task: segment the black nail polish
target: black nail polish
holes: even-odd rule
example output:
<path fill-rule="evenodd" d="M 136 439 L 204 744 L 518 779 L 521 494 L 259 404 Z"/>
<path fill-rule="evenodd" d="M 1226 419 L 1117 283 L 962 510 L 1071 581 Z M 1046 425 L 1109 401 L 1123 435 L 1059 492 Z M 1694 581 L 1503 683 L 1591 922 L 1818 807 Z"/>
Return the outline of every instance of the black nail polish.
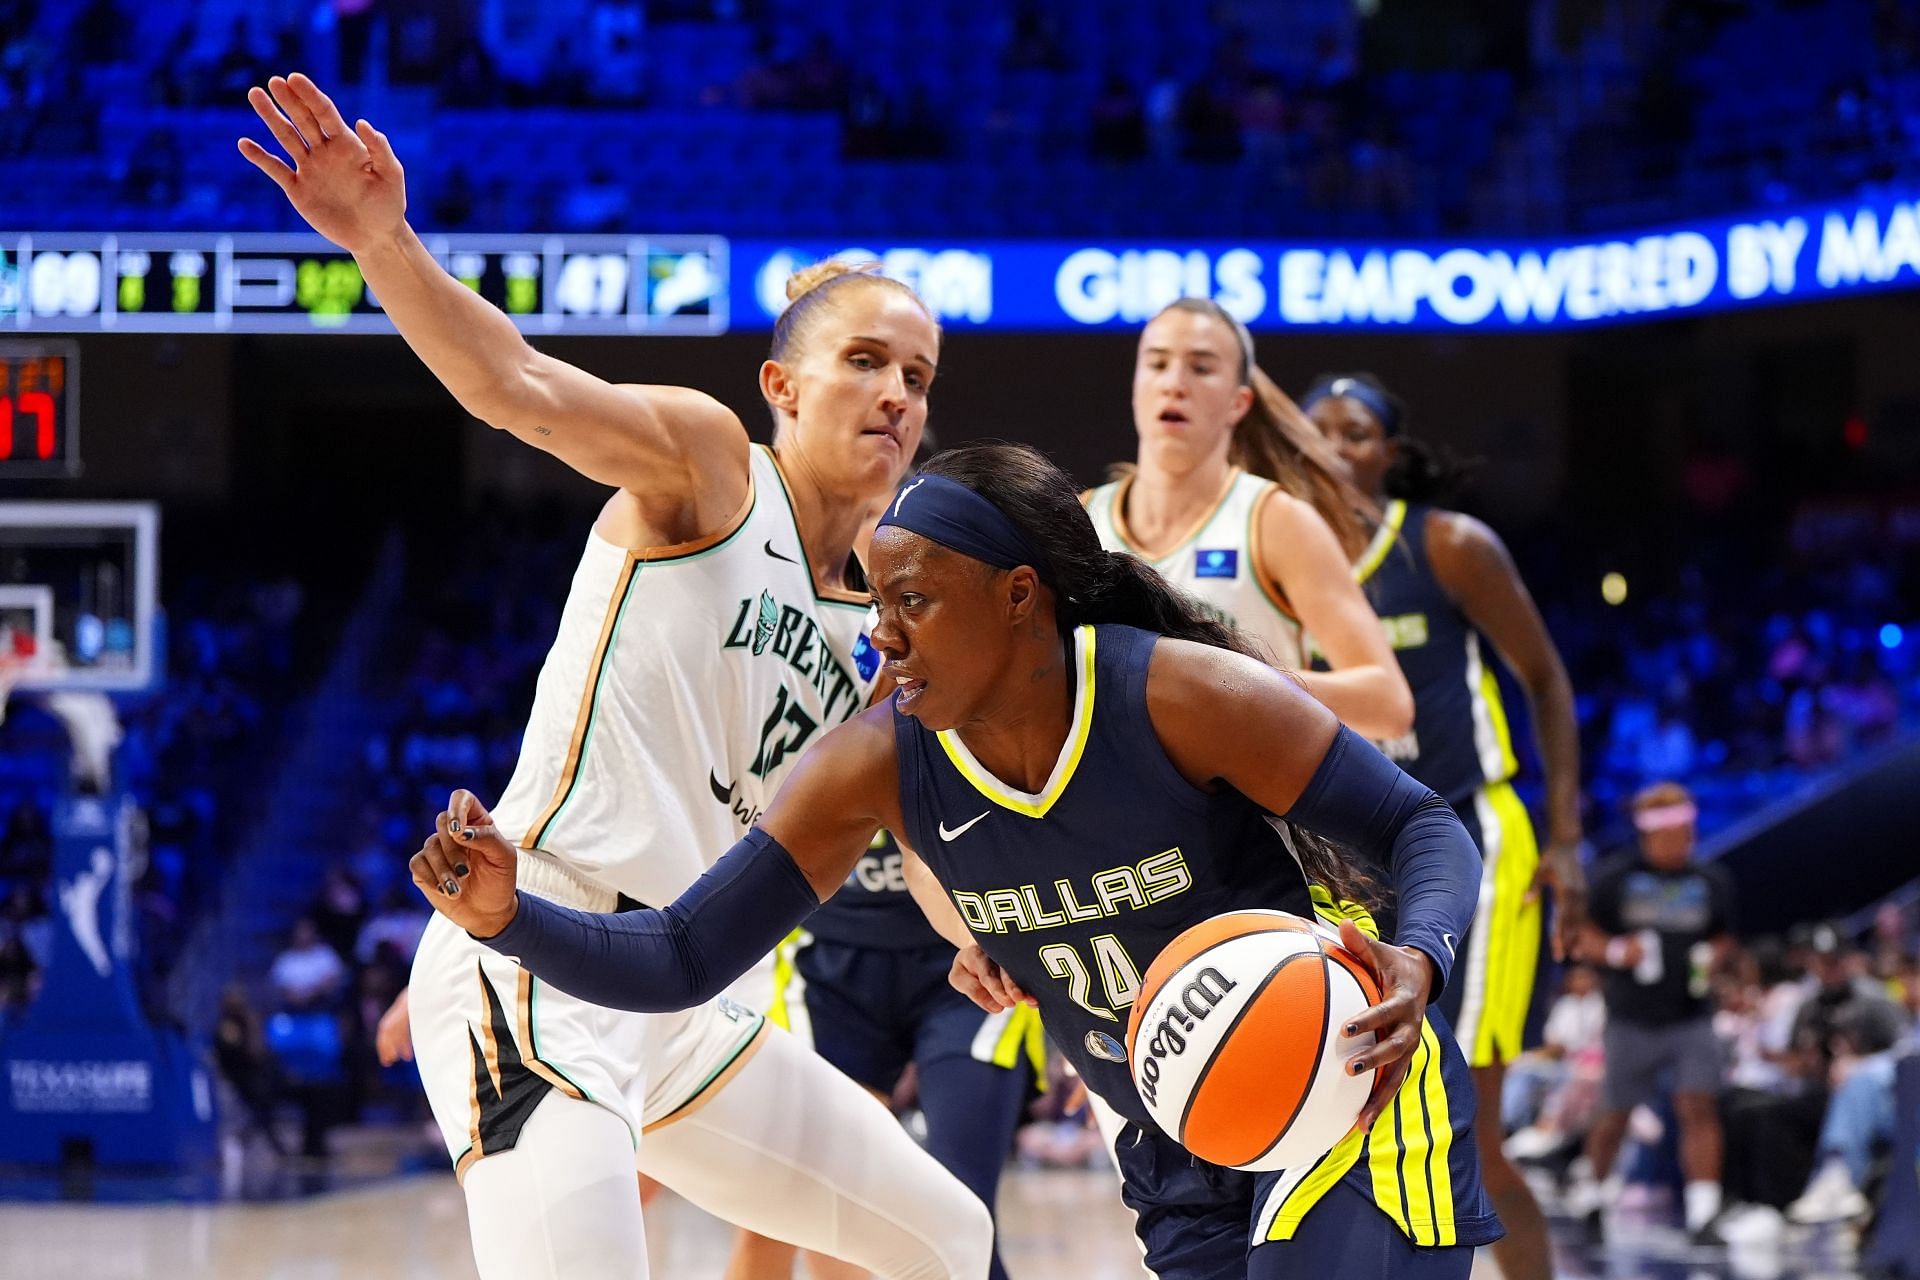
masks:
<path fill-rule="evenodd" d="M 442 889 L 445 895 L 449 897 L 457 896 L 459 892 L 459 887 L 457 881 L 450 879 L 443 883 Z"/>
<path fill-rule="evenodd" d="M 1345 1031 L 1348 1036 L 1357 1036 L 1360 1030 L 1357 1023 L 1350 1023 L 1346 1025 Z"/>
<path fill-rule="evenodd" d="M 455 865 L 454 870 L 456 877 L 465 877 L 470 874 L 470 869 L 468 865 L 464 863 Z"/>

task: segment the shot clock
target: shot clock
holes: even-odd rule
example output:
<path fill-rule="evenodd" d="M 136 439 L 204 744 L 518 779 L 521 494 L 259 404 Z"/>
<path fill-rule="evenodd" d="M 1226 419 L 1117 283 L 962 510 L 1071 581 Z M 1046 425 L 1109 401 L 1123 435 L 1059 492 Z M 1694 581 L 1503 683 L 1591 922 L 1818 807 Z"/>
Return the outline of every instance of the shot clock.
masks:
<path fill-rule="evenodd" d="M 79 364 L 77 344 L 70 341 L 0 339 L 0 478 L 73 475 L 79 470 L 78 432 Z"/>

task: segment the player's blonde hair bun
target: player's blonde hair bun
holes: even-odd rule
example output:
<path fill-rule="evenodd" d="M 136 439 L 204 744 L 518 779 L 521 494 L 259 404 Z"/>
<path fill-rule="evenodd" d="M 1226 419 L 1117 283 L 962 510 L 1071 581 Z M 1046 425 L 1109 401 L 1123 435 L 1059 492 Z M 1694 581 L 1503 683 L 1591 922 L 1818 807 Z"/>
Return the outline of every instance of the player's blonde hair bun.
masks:
<path fill-rule="evenodd" d="M 812 290 L 832 280 L 849 275 L 865 275 L 878 277 L 880 265 L 877 260 L 860 261 L 846 258 L 831 258 L 797 270 L 788 277 L 785 288 L 787 298 L 790 304 Z"/>

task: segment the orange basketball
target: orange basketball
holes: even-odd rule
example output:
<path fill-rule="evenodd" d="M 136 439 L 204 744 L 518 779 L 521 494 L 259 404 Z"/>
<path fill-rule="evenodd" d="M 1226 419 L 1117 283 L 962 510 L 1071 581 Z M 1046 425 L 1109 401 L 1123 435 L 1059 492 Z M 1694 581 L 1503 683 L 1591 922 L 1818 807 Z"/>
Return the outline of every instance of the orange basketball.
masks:
<path fill-rule="evenodd" d="M 1129 1019 L 1127 1049 L 1136 1087 L 1154 1121 L 1195 1155 L 1216 1164 L 1261 1172 L 1294 1167 L 1319 1158 L 1350 1130 L 1372 1087 L 1373 1071 L 1351 1076 L 1343 1064 L 1374 1040 L 1371 1032 L 1350 1038 L 1340 1031 L 1347 1021 L 1381 998 L 1373 975 L 1325 925 L 1282 912 L 1244 911 L 1220 915 L 1188 929 L 1166 947 L 1149 968 Z"/>

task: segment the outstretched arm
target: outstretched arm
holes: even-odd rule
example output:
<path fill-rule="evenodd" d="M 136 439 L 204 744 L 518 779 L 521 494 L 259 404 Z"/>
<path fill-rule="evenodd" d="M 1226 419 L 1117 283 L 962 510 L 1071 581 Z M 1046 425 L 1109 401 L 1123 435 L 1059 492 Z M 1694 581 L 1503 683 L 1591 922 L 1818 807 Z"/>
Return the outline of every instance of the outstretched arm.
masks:
<path fill-rule="evenodd" d="M 748 448 L 744 428 L 725 405 L 691 388 L 613 385 L 535 350 L 507 316 L 443 270 L 407 223 L 404 172 L 385 135 L 363 119 L 349 126 L 331 99 L 310 79 L 297 73 L 249 91 L 249 101 L 293 164 L 248 138 L 239 140 L 240 152 L 278 184 L 295 208 L 317 232 L 353 254 L 367 283 L 407 343 L 470 414 L 558 457 L 589 478 L 650 498 L 683 497 L 723 517 L 744 499 Z"/>
<path fill-rule="evenodd" d="M 1480 873 L 1479 853 L 1449 804 L 1407 775 L 1284 676 L 1263 664 L 1228 651 L 1164 639 L 1155 648 L 1148 683 L 1148 708 L 1157 734 L 1177 770 L 1198 787 L 1226 784 L 1303 830 L 1321 835 L 1385 869 L 1397 896 L 1395 944 L 1372 941 L 1349 923 L 1342 924 L 1343 942 L 1373 967 L 1381 983 L 1383 1000 L 1350 1023 L 1347 1033 L 1376 1031 L 1378 1043 L 1348 1059 L 1349 1071 L 1378 1070 L 1363 1122 L 1369 1124 L 1396 1089 L 1421 1038 L 1426 1003 L 1443 987 L 1476 902 Z"/>
<path fill-rule="evenodd" d="M 1586 915 L 1587 883 L 1580 859 L 1582 837 L 1578 724 L 1573 691 L 1563 663 L 1534 602 L 1500 537 L 1484 523 L 1459 513 L 1435 512 L 1428 517 L 1427 548 L 1435 576 L 1472 625 L 1486 634 L 1519 681 L 1527 697 L 1545 774 L 1548 829 L 1537 882 L 1551 887 L 1555 896 L 1554 954 L 1563 961 L 1577 944 Z"/>
<path fill-rule="evenodd" d="M 841 885 L 885 819 L 898 820 L 890 709 L 882 706 L 832 731 L 807 753 L 755 827 L 671 906 L 604 915 L 565 908 L 515 889 L 515 869 L 521 853 L 494 830 L 489 817 L 468 792 L 457 792 L 424 848 L 410 862 L 414 882 L 433 907 L 495 950 L 515 958 L 530 972 L 575 997 L 606 1007 L 657 1013 L 686 1008 L 712 998 L 764 956 Z"/>

